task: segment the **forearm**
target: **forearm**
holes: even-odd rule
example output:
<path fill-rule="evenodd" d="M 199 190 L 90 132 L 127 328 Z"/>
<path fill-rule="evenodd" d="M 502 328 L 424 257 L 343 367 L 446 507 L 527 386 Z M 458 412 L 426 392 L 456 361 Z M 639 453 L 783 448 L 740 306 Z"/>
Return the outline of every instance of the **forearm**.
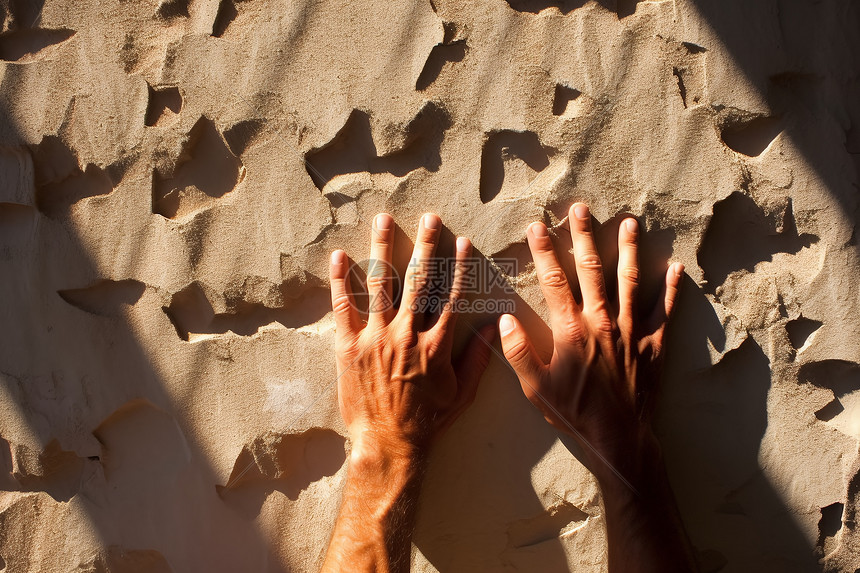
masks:
<path fill-rule="evenodd" d="M 598 480 L 602 491 L 608 543 L 610 573 L 631 573 L 659 571 L 665 573 L 698 571 L 692 547 L 683 526 L 668 480 L 663 463 L 658 452 L 651 451 L 644 453 L 640 451 L 639 455 L 627 456 L 615 466 L 624 479 L 611 471 L 598 472 Z"/>
<path fill-rule="evenodd" d="M 392 457 L 373 455 L 369 456 L 351 455 L 347 481 L 344 491 L 341 509 L 322 570 L 325 573 L 348 571 L 353 572 L 402 572 L 409 570 L 412 532 L 414 527 L 417 499 L 420 488 L 422 465 L 418 456 Z"/>

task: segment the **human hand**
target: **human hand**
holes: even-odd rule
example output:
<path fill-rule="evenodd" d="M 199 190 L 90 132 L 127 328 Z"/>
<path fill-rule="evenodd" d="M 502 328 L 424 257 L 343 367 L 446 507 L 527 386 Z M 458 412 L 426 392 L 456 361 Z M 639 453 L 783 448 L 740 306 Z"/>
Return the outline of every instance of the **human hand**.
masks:
<path fill-rule="evenodd" d="M 590 212 L 585 204 L 577 203 L 570 207 L 569 222 L 573 248 L 577 284 L 570 284 L 556 254 L 546 226 L 538 221 L 529 226 L 527 236 L 541 288 L 548 304 L 553 340 L 553 353 L 548 365 L 541 359 L 519 322 L 511 314 L 500 317 L 499 327 L 504 354 L 518 375 L 524 393 L 552 425 L 576 438 L 583 450 L 587 464 L 601 482 L 638 480 L 644 466 L 653 466 L 658 450 L 650 425 L 655 386 L 660 375 L 665 329 L 675 301 L 683 272 L 683 265 L 676 263 L 669 266 L 660 298 L 654 308 L 645 308 L 637 299 L 640 275 L 637 257 L 639 231 L 636 219 L 628 218 L 621 222 L 618 236 L 617 299 L 610 302 L 604 280 L 604 271 L 592 229 Z M 581 302 L 577 301 L 577 289 L 581 294 Z"/>
<path fill-rule="evenodd" d="M 431 442 L 473 401 L 479 380 L 489 361 L 493 325 L 487 326 L 474 336 L 458 362 L 451 360 L 457 303 L 462 291 L 466 261 L 472 249 L 468 238 L 457 238 L 455 272 L 445 306 L 439 314 L 429 316 L 424 306 L 433 268 L 430 262 L 436 251 L 442 221 L 434 214 L 425 214 L 420 223 L 399 309 L 392 307 L 392 266 L 394 221 L 384 212 L 374 219 L 367 287 L 370 302 L 367 324 L 362 323 L 350 290 L 350 271 L 346 254 L 340 250 L 332 252 L 330 271 L 333 310 L 336 322 L 335 350 L 338 372 L 338 402 L 352 441 L 348 475 L 340 511 L 322 570 L 326 573 L 338 571 L 408 571 L 412 530 L 423 462 Z"/>
<path fill-rule="evenodd" d="M 438 215 L 427 213 L 421 219 L 410 264 L 405 277 L 403 293 L 398 310 L 389 304 L 369 310 L 367 325 L 363 324 L 350 293 L 348 258 L 343 250 L 332 252 L 330 271 L 332 302 L 336 323 L 335 351 L 337 360 L 339 408 L 353 441 L 351 459 L 412 459 L 425 453 L 433 439 L 454 421 L 474 398 L 479 380 L 489 361 L 490 349 L 487 343 L 493 336 L 494 326 L 484 327 L 471 341 L 459 361 L 452 362 L 453 333 L 457 317 L 454 308 L 462 290 L 464 263 L 471 253 L 471 242 L 465 237 L 457 237 L 455 271 L 447 303 L 433 323 L 418 306 L 426 294 L 433 266 L 428 263 L 435 254 L 442 225 Z M 383 213 L 374 218 L 370 255 L 371 265 L 367 272 L 367 289 L 370 301 L 391 301 L 394 222 L 390 215 Z"/>

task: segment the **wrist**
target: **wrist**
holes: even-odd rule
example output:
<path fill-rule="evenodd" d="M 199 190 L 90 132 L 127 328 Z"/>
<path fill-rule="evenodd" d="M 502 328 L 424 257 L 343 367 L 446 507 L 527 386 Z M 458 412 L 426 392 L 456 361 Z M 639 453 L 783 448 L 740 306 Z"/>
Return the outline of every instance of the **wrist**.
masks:
<path fill-rule="evenodd" d="M 405 471 L 412 466 L 421 466 L 426 456 L 426 449 L 406 439 L 401 439 L 370 430 L 351 431 L 352 441 L 352 447 L 350 453 L 350 466 L 360 467 L 364 471 L 381 471 L 385 472 L 396 471 Z"/>
<path fill-rule="evenodd" d="M 637 444 L 637 448 L 628 450 L 623 458 L 614 455 L 606 460 L 612 464 L 611 469 L 606 463 L 602 463 L 602 471 L 595 472 L 601 491 L 608 523 L 616 527 L 622 522 L 631 528 L 642 527 L 659 529 L 665 526 L 674 527 L 673 523 L 678 520 L 676 505 L 666 471 L 661 450 L 655 437 L 649 432 L 648 439 Z"/>
<path fill-rule="evenodd" d="M 590 468 L 605 494 L 616 494 L 623 499 L 627 494 L 652 496 L 664 493 L 666 478 L 662 453 L 659 443 L 650 428 L 642 427 L 623 443 L 602 443 L 597 450 L 600 455 L 590 452 Z"/>
<path fill-rule="evenodd" d="M 653 570 L 691 572 L 695 570 L 695 558 L 684 528 L 668 478 L 659 445 L 651 433 L 649 438 L 634 451 L 629 451 L 626 460 L 614 457 L 613 462 L 618 474 L 610 470 L 600 472 L 598 479 L 601 491 L 610 551 L 609 560 L 609 569 L 627 571 Z M 643 563 L 650 563 L 653 565 L 642 570 Z"/>
<path fill-rule="evenodd" d="M 379 448 L 375 446 L 371 447 L 353 445 L 348 462 L 348 479 L 360 479 L 365 482 L 387 485 L 392 481 L 413 481 L 420 478 L 423 471 L 423 456 L 412 453 L 407 453 L 402 450 L 394 451 Z"/>
<path fill-rule="evenodd" d="M 390 556 L 397 555 L 402 545 L 408 546 L 408 540 L 411 536 L 423 474 L 423 465 L 420 458 L 380 451 L 375 448 L 355 448 L 350 452 L 341 516 L 347 522 L 354 523 L 353 528 L 360 527 L 364 538 L 362 542 L 378 549 L 384 548 L 384 552 Z"/>
<path fill-rule="evenodd" d="M 355 438 L 348 460 L 347 479 L 333 540 L 323 570 L 328 571 L 377 570 L 408 571 L 410 542 L 422 477 L 424 458 L 405 445 L 379 441 L 363 434 L 353 434 Z M 336 548 L 348 542 L 350 549 L 349 554 Z"/>
<path fill-rule="evenodd" d="M 421 450 L 407 443 L 380 439 L 360 433 L 353 443 L 348 462 L 347 489 L 356 491 L 369 504 L 377 504 L 382 512 L 403 498 L 417 497 L 423 475 L 426 457 Z"/>

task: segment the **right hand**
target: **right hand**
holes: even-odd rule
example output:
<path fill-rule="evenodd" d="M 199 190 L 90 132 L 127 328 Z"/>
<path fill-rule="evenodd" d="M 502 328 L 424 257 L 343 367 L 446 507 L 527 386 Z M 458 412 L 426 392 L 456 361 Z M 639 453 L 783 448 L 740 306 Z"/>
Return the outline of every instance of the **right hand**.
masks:
<path fill-rule="evenodd" d="M 536 221 L 528 227 L 527 236 L 541 288 L 548 304 L 553 340 L 553 353 L 548 365 L 541 359 L 520 323 L 512 315 L 503 315 L 499 322 L 502 348 L 507 359 L 517 373 L 524 393 L 552 425 L 576 438 L 583 450 L 587 464 L 601 482 L 622 476 L 637 481 L 638 472 L 659 451 L 649 424 L 655 386 L 660 374 L 665 329 L 676 299 L 684 267 L 678 262 L 668 267 L 661 297 L 654 308 L 644 308 L 637 299 L 640 276 L 638 261 L 638 224 L 634 218 L 626 218 L 620 223 L 618 236 L 617 301 L 610 301 L 606 292 L 602 262 L 598 253 L 587 206 L 578 202 L 570 207 L 569 218 L 574 261 L 582 302 L 578 303 L 544 224 Z"/>

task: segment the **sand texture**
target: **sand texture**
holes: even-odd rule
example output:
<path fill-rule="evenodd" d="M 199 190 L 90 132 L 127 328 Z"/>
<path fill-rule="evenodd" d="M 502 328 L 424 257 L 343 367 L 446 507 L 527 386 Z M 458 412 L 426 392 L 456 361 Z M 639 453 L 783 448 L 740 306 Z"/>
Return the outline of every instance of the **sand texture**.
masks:
<path fill-rule="evenodd" d="M 648 268 L 676 259 L 687 268 L 658 408 L 657 427 L 682 515 L 706 572 L 855 572 L 860 566 L 860 262 L 857 225 L 860 188 L 860 4 L 852 0 L 597 0 L 410 0 L 0 0 L 0 572 L 313 572 L 319 568 L 339 504 L 349 442 L 337 409 L 327 268 L 329 251 L 343 247 L 354 260 L 367 258 L 372 215 L 386 209 L 399 225 L 400 261 L 423 211 L 437 212 L 452 235 L 470 236 L 481 256 L 519 260 L 510 282 L 518 315 L 539 331 L 547 314 L 524 243 L 527 223 L 538 219 L 558 228 L 571 201 L 586 201 L 600 222 L 627 211 L 641 217 Z M 438 443 L 426 478 L 414 542 L 414 572 L 605 572 L 606 550 L 600 493 L 593 478 L 523 396 L 509 367 L 494 356 L 474 405 Z M 463 317 L 460 336 L 493 317 L 487 312 Z"/>

